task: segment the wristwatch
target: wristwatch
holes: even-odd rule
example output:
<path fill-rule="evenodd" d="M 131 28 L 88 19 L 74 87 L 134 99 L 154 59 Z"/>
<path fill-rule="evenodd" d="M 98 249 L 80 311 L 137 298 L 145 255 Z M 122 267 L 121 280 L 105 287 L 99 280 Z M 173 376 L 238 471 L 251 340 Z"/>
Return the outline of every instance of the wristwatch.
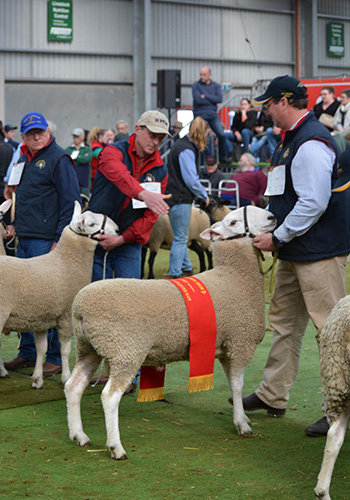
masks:
<path fill-rule="evenodd" d="M 274 247 L 279 248 L 283 247 L 284 243 L 284 242 L 280 240 L 276 237 L 274 233 L 272 233 L 272 243 L 276 246 Z"/>

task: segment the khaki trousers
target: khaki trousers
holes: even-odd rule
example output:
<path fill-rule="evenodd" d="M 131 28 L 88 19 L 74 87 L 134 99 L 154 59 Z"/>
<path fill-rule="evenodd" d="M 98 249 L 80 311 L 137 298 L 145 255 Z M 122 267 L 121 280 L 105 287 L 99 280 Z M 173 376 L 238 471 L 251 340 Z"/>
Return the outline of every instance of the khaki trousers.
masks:
<path fill-rule="evenodd" d="M 342 256 L 313 262 L 300 263 L 296 262 L 279 261 L 276 279 L 276 286 L 269 310 L 269 324 L 274 328 L 273 341 L 264 370 L 264 378 L 256 392 L 257 396 L 268 405 L 279 409 L 286 408 L 289 398 L 289 391 L 294 383 L 297 376 L 303 337 L 310 317 L 318 331 L 322 328 L 328 315 L 339 300 L 346 295 L 345 282 L 345 276 L 346 256 Z"/>

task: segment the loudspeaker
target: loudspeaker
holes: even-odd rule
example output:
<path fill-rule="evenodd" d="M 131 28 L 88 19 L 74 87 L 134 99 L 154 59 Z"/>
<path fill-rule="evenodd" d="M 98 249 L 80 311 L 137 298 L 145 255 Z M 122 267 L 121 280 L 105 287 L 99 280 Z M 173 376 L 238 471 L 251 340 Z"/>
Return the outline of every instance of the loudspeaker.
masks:
<path fill-rule="evenodd" d="M 157 70 L 157 104 L 158 108 L 171 108 L 175 109 L 180 108 L 181 104 L 181 70 Z"/>

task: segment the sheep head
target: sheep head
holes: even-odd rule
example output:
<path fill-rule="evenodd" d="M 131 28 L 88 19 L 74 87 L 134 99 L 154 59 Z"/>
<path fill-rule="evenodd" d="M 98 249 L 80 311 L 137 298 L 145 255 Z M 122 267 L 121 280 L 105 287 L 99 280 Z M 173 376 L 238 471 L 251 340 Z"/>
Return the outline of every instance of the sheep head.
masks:
<path fill-rule="evenodd" d="M 5 201 L 1 204 L 0 205 L 0 223 L 3 219 L 3 217 L 5 213 L 9 210 L 12 204 L 12 199 L 11 201 L 10 199 Z"/>
<path fill-rule="evenodd" d="M 106 234 L 119 235 L 119 228 L 117 224 L 108 217 L 106 219 L 104 223 L 105 216 L 101 214 L 94 213 L 90 211 L 86 211 L 82 213 L 80 203 L 75 200 L 75 204 L 73 216 L 69 226 L 75 233 L 79 234 L 83 234 L 87 236 L 97 234 L 100 232 Z"/>
<path fill-rule="evenodd" d="M 265 233 L 272 232 L 276 225 L 276 220 L 272 213 L 257 207 L 249 205 L 230 212 L 223 220 L 214 224 L 209 228 L 202 232 L 200 236 L 205 239 L 219 240 L 223 240 L 246 236 L 248 237 L 252 235 L 256 236 Z M 248 232 L 246 229 L 246 223 L 248 228 Z M 246 210 L 246 216 L 243 214 Z"/>

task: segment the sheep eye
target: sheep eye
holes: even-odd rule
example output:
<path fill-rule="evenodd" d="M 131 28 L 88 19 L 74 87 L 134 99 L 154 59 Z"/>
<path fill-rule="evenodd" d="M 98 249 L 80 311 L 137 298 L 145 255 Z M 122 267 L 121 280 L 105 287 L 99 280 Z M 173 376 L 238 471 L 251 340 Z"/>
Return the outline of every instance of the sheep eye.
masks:
<path fill-rule="evenodd" d="M 231 226 L 233 226 L 238 222 L 236 220 L 232 220 L 230 223 Z"/>

